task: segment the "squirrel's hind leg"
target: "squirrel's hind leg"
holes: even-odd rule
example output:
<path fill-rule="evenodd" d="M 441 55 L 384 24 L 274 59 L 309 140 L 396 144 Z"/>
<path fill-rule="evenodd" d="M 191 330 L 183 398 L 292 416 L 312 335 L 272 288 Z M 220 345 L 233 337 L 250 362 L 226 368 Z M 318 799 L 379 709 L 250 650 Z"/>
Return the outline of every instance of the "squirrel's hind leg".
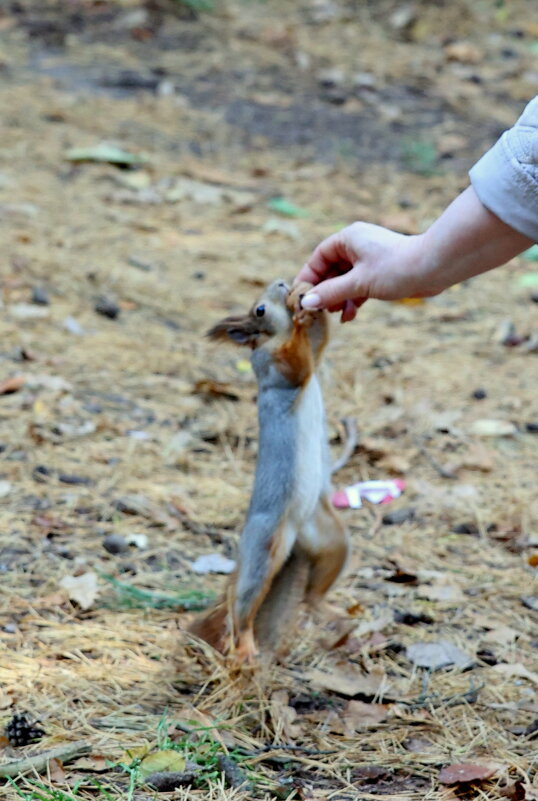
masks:
<path fill-rule="evenodd" d="M 289 521 L 283 520 L 270 538 L 269 547 L 258 550 L 254 550 L 247 544 L 255 534 L 247 529 L 243 530 L 241 546 L 234 615 L 235 643 L 235 659 L 239 662 L 252 662 L 258 653 L 254 632 L 255 621 L 259 610 L 270 593 L 275 578 L 287 560 L 295 540 L 295 532 Z M 251 525 L 255 525 L 255 520 L 251 520 Z"/>

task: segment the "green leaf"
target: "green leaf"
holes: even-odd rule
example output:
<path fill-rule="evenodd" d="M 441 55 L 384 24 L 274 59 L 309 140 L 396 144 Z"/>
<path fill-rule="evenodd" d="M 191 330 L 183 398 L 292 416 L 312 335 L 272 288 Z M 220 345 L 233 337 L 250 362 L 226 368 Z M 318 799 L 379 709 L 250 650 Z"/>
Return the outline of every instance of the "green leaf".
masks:
<path fill-rule="evenodd" d="M 300 207 L 282 197 L 273 197 L 268 201 L 267 205 L 269 209 L 284 216 L 298 218 L 305 218 L 311 215 L 307 210 Z"/>
<path fill-rule="evenodd" d="M 533 272 L 528 272 L 522 275 L 517 278 L 517 283 L 520 287 L 527 288 L 532 288 L 538 286 L 538 271 L 531 271 Z"/>
<path fill-rule="evenodd" d="M 522 254 L 522 258 L 527 261 L 534 262 L 538 261 L 538 244 L 534 244 L 527 250 Z"/>
<path fill-rule="evenodd" d="M 142 760 L 139 770 L 139 777 L 144 780 L 153 773 L 160 772 L 175 772 L 182 773 L 185 769 L 186 763 L 185 756 L 174 750 L 162 750 L 149 755 Z"/>
<path fill-rule="evenodd" d="M 75 148 L 68 151 L 66 155 L 67 160 L 75 162 L 88 162 L 109 163 L 122 166 L 133 166 L 147 163 L 147 157 L 139 154 L 134 154 L 112 145 L 105 143 L 101 143 L 95 146 L 86 148 Z"/>

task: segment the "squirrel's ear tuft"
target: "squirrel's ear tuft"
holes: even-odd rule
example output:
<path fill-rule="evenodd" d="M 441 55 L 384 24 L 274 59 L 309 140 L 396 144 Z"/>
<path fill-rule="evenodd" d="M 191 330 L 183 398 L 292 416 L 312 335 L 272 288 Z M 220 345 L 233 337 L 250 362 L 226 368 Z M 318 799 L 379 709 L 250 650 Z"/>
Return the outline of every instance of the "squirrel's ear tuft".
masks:
<path fill-rule="evenodd" d="M 248 315 L 241 317 L 229 317 L 222 320 L 214 326 L 207 332 L 207 336 L 214 341 L 224 341 L 228 340 L 240 345 L 246 345 L 255 346 L 260 331 L 254 320 Z"/>

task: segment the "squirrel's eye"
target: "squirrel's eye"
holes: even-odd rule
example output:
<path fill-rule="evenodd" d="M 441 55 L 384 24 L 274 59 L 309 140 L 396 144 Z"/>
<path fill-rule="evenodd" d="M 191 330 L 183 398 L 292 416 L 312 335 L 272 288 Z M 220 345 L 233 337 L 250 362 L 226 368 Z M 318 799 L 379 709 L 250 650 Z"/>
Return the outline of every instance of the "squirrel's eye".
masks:
<path fill-rule="evenodd" d="M 265 306 L 263 305 L 261 305 L 257 307 L 255 311 L 256 316 L 260 318 L 264 316 L 265 312 Z"/>

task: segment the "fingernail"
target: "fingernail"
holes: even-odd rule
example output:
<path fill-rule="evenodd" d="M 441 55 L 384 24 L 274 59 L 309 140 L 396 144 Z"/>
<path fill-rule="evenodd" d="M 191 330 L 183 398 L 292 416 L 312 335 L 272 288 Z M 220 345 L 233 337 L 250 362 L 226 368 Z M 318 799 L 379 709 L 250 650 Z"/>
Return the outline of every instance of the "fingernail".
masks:
<path fill-rule="evenodd" d="M 301 305 L 303 309 L 313 309 L 315 310 L 321 308 L 321 298 L 316 292 L 312 292 L 307 294 L 302 298 Z"/>

